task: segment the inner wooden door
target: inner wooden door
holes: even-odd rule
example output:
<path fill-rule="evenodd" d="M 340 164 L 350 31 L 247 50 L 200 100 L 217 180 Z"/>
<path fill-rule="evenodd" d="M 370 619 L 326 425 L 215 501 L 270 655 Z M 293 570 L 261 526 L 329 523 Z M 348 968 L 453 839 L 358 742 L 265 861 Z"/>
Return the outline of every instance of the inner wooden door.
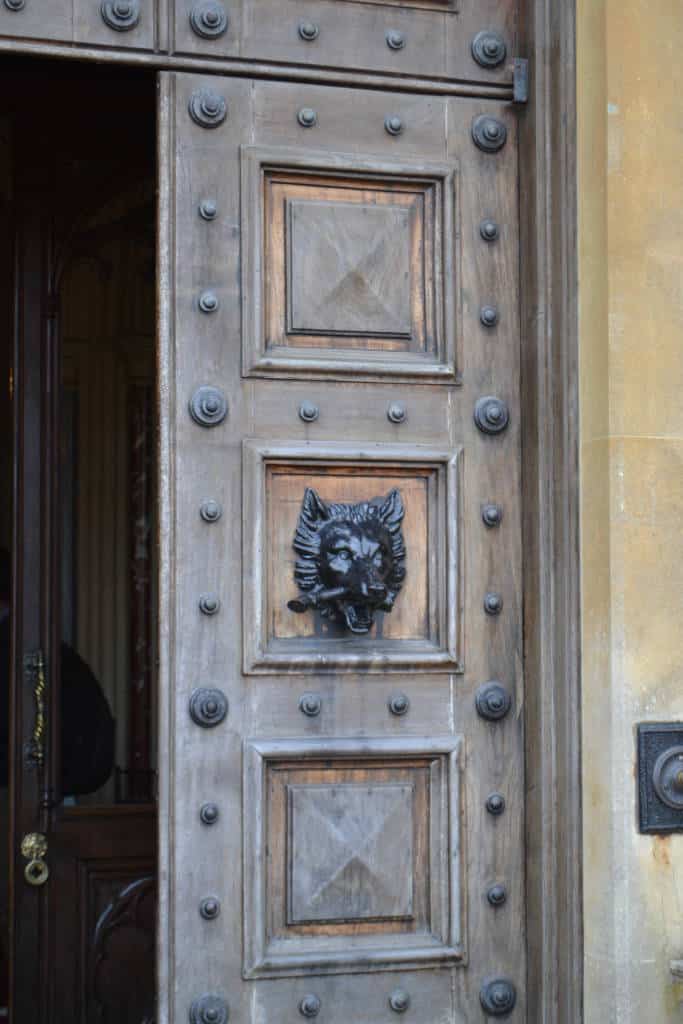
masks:
<path fill-rule="evenodd" d="M 7 61 L 0 111 L 3 222 L 0 362 L 3 380 L 0 474 L 4 500 L 0 522 L 0 705 L 0 1019 L 57 1024 L 139 1024 L 155 1014 L 156 821 L 156 489 L 154 76 L 36 62 Z M 45 124 L 35 133 L 35 110 L 40 108 Z"/>
<path fill-rule="evenodd" d="M 160 93 L 162 494 L 161 1014 L 170 1021 L 292 1022 L 316 1016 L 327 1024 L 379 1024 L 400 1015 L 423 1024 L 477 1021 L 488 1015 L 525 1020 L 523 707 L 521 601 L 517 144 L 515 109 L 497 100 L 164 73 Z"/>

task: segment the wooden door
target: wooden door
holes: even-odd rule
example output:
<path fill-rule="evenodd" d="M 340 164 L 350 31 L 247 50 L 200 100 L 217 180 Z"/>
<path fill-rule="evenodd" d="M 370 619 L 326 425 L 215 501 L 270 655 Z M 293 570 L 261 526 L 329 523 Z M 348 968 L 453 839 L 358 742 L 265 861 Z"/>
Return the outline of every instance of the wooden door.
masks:
<path fill-rule="evenodd" d="M 162 568 L 162 857 L 161 1020 L 293 1023 L 316 1015 L 324 1024 L 477 1021 L 489 1015 L 525 1020 L 523 707 L 521 610 L 518 255 L 516 113 L 510 105 L 493 100 L 170 73 L 161 75 L 160 124 L 161 218 Z"/>

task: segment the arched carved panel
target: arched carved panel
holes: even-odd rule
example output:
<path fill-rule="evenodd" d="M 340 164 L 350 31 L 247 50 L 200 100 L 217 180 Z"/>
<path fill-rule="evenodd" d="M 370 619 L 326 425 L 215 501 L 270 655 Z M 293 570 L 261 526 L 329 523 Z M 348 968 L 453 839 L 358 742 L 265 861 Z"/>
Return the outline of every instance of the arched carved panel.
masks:
<path fill-rule="evenodd" d="M 153 1024 L 155 1017 L 155 943 L 156 879 L 150 876 L 138 879 L 121 889 L 100 915 L 94 932 L 90 965 L 89 1006 L 88 1020 L 104 1024 Z"/>

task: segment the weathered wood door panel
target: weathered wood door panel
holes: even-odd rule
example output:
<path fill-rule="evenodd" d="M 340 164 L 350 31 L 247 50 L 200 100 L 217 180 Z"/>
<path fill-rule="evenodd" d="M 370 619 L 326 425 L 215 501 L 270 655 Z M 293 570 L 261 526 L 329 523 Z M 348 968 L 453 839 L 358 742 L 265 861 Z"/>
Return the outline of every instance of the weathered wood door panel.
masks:
<path fill-rule="evenodd" d="M 182 57 L 195 56 L 283 63 L 311 69 L 331 69 L 434 78 L 510 86 L 517 37 L 518 0 L 297 0 L 4 0 L 0 5 L 0 36 L 21 41 L 60 43 L 120 50 L 163 50 Z"/>
<path fill-rule="evenodd" d="M 5 0 L 0 6 L 0 35 L 21 40 L 73 43 L 85 46 L 100 46 L 119 49 L 152 50 L 158 45 L 158 28 L 159 6 L 155 0 L 39 0 Z"/>
<path fill-rule="evenodd" d="M 397 0 L 245 0 L 223 3 L 221 12 L 207 22 L 206 11 L 213 5 L 202 0 L 174 0 L 172 42 L 175 53 L 240 58 L 257 61 L 269 60 L 313 67 L 338 68 L 405 75 L 457 78 L 509 85 L 517 28 L 517 5 L 515 0 L 463 0 L 415 0 L 410 4 Z M 496 34 L 505 47 L 482 54 L 483 32 Z"/>
<path fill-rule="evenodd" d="M 164 760 L 162 782 L 162 1016 L 183 1020 L 218 1019 L 227 1005 L 232 1022 L 295 1021 L 317 1015 L 328 1023 L 377 1024 L 402 1014 L 421 1023 L 480 1020 L 487 1011 L 511 1010 L 511 1020 L 525 1019 L 516 114 L 508 106 L 465 98 L 420 97 L 392 93 L 164 74 L 160 92 Z M 479 688 L 498 681 L 504 691 L 486 703 Z M 202 1018 L 200 1008 L 212 1005 L 220 1015 Z"/>

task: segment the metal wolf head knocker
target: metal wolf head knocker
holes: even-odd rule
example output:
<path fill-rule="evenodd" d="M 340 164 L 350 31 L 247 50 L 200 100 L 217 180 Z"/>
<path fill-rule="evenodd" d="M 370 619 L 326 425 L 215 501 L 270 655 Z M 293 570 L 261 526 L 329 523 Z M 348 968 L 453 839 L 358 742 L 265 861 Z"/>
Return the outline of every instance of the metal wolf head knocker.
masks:
<path fill-rule="evenodd" d="M 372 628 L 376 610 L 390 612 L 404 581 L 406 550 L 401 525 L 405 513 L 399 490 L 394 489 L 386 496 L 355 504 L 325 503 L 313 489 L 306 488 L 293 545 L 298 557 L 295 569 L 295 580 L 302 592 L 299 598 L 289 601 L 287 607 L 296 612 L 304 612 L 311 608 L 317 609 L 323 617 L 343 624 L 354 633 L 365 634 Z"/>

